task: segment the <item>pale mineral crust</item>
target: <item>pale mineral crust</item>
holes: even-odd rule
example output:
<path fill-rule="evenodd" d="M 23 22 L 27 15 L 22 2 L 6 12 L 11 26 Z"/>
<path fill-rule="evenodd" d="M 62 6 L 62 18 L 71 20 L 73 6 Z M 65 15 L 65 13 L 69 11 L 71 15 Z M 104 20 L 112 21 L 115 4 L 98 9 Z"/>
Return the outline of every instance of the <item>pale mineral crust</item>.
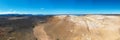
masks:
<path fill-rule="evenodd" d="M 49 18 L 47 22 L 45 23 L 40 24 L 39 22 L 38 26 L 37 24 L 34 29 L 33 29 L 35 37 L 39 40 L 120 40 L 120 16 L 116 16 L 108 15 L 110 16 L 100 15 L 90 15 L 82 16 L 66 15 L 58 15 L 56 16 L 51 17 L 53 18 Z"/>

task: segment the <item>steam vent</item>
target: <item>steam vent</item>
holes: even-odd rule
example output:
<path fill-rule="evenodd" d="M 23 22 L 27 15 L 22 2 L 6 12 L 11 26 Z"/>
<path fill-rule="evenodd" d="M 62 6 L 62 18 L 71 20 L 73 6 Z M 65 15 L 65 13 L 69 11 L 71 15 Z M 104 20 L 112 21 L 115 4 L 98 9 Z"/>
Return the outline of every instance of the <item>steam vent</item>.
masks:
<path fill-rule="evenodd" d="M 53 15 L 51 16 L 20 16 L 4 17 L 0 17 L 0 40 L 120 40 L 120 16 L 118 15 L 84 15 L 80 16 L 76 15 Z"/>

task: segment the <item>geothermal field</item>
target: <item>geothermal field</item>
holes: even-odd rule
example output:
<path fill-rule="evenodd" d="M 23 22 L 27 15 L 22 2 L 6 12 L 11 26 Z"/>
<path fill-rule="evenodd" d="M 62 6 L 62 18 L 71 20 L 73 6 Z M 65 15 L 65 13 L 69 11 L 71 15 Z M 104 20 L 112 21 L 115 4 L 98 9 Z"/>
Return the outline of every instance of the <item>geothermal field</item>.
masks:
<path fill-rule="evenodd" d="M 15 15 L 11 14 L 13 15 L 9 14 L 11 15 L 0 15 L 0 40 L 120 40 L 120 16 L 118 15 Z"/>

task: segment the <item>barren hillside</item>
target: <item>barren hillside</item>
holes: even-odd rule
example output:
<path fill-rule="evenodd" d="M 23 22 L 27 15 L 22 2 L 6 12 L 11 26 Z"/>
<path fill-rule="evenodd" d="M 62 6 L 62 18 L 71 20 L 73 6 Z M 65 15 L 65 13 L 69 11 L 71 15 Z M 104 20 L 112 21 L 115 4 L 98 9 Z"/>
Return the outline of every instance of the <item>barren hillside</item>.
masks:
<path fill-rule="evenodd" d="M 41 16 L 39 15 L 35 16 L 31 15 L 27 16 L 29 15 L 26 15 L 22 16 L 24 15 L 15 16 L 11 15 L 13 16 L 0 16 L 0 40 L 120 40 L 120 16 L 118 15 L 53 15 L 49 16 L 51 15 Z"/>
<path fill-rule="evenodd" d="M 34 30 L 35 38 L 36 36 L 38 40 L 120 40 L 120 16 L 110 15 L 91 15 L 81 16 L 65 15 L 57 15 L 59 16 L 54 16 L 47 21 L 47 22 L 43 24 L 39 24 L 35 26 Z"/>

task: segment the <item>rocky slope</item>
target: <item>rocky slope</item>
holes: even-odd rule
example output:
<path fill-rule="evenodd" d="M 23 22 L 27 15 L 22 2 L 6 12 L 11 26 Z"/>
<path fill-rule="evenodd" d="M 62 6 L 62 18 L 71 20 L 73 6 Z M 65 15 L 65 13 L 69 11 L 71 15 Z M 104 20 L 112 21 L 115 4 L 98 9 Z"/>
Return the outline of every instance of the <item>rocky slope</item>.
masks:
<path fill-rule="evenodd" d="M 56 15 L 56 16 L 54 15 L 50 16 L 51 15 L 46 16 L 40 15 L 35 16 L 31 15 L 27 16 L 29 15 L 16 15 L 18 16 L 14 15 L 9 16 L 7 15 L 8 16 L 5 15 L 1 16 L 0 14 L 0 40 L 120 40 L 120 16 L 118 15 L 76 15 L 78 16 L 72 15 Z"/>
<path fill-rule="evenodd" d="M 48 18 L 50 17 L 46 16 L 40 16 L 28 15 L 30 16 L 26 15 L 3 15 L 1 16 L 0 14 L 0 40 L 36 40 L 36 38 L 34 36 L 33 32 L 34 24 L 36 24 L 36 22 L 41 21 L 38 23 L 44 23 L 47 19 Z"/>
<path fill-rule="evenodd" d="M 114 16 L 110 15 L 109 16 L 101 15 L 91 15 L 81 16 L 65 15 L 60 15 L 56 16 L 51 17 L 53 18 L 49 18 L 49 20 L 45 23 L 38 23 L 37 26 L 36 24 L 34 29 L 33 29 L 35 37 L 39 40 L 120 40 L 120 16 L 116 16 L 112 15 Z"/>

